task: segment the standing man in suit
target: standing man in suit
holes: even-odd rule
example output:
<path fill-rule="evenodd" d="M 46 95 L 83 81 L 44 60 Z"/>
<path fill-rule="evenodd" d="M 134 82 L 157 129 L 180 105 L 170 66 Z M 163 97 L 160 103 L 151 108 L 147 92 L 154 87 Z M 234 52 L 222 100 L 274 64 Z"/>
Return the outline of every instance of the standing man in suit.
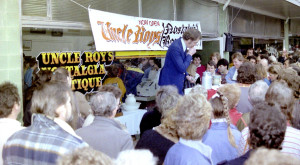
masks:
<path fill-rule="evenodd" d="M 201 38 L 201 34 L 199 30 L 195 29 L 189 29 L 184 32 L 183 37 L 176 40 L 171 44 L 167 52 L 164 66 L 161 71 L 159 80 L 159 84 L 160 86 L 167 85 L 174 85 L 178 88 L 179 94 L 183 95 L 183 91 L 185 78 L 189 81 L 193 83 L 195 83 L 195 81 L 192 76 L 188 75 L 186 71 L 192 60 L 192 56 L 196 53 L 196 49 L 194 47 L 199 41 Z M 186 49 L 189 48 L 188 50 Z"/>

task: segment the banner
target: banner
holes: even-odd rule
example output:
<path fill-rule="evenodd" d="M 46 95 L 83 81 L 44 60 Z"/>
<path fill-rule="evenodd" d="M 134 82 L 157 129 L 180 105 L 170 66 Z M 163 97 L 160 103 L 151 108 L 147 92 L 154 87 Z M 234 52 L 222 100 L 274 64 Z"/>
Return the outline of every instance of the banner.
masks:
<path fill-rule="evenodd" d="M 72 90 L 80 91 L 80 92 L 84 93 L 90 92 L 94 90 L 98 87 L 102 85 L 102 81 L 106 75 L 105 66 L 111 65 L 114 59 L 115 52 L 100 52 L 96 51 L 94 52 L 86 51 L 82 53 L 79 51 L 70 51 L 66 52 L 43 52 L 39 54 L 36 58 L 38 65 L 39 70 L 48 70 L 55 71 L 59 67 L 63 67 L 67 69 L 71 73 L 72 79 Z"/>
<path fill-rule="evenodd" d="M 199 21 L 173 21 L 165 20 L 153 19 L 138 17 L 128 16 L 91 9 L 89 9 L 89 16 L 94 39 L 97 52 L 98 51 L 112 51 L 135 50 L 167 50 L 173 41 L 177 39 L 182 36 L 185 31 L 190 28 L 194 28 L 199 30 L 201 33 L 201 27 Z M 195 49 L 202 49 L 202 41 L 200 40 Z"/>

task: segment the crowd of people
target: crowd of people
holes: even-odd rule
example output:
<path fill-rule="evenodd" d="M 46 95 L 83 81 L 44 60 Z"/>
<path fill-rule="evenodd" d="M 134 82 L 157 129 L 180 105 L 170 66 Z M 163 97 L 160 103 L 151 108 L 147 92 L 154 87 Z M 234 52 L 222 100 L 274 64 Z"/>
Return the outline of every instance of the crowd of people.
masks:
<path fill-rule="evenodd" d="M 1 157 L 0 164 L 56 164 L 60 165 L 71 164 L 107 164 L 126 165 L 137 164 L 152 165 L 156 164 L 173 165 L 204 164 L 211 165 L 222 164 L 282 164 L 295 165 L 300 163 L 300 79 L 299 52 L 290 55 L 285 52 L 278 59 L 266 52 L 256 54 L 253 49 L 249 49 L 245 56 L 238 52 L 232 55 L 233 66 L 229 68 L 229 62 L 221 57 L 219 53 L 212 53 L 206 66 L 200 63 L 202 58 L 193 48 L 202 36 L 196 31 L 190 31 L 185 35 L 176 41 L 167 54 L 165 66 L 160 69 L 160 63 L 155 58 L 143 61 L 132 60 L 122 65 L 116 63 L 107 68 L 108 76 L 105 81 L 88 100 L 81 92 L 75 92 L 71 90 L 72 74 L 63 68 L 58 68 L 54 72 L 41 70 L 36 74 L 36 65 L 32 60 L 25 74 L 24 112 L 23 125 L 17 119 L 20 109 L 21 98 L 15 85 L 9 82 L 1 83 L 0 88 L 0 151 Z M 136 139 L 131 136 L 123 125 L 115 119 L 123 99 L 128 92 L 132 93 L 136 92 L 136 85 L 144 79 L 150 78 L 161 86 L 156 93 L 156 108 L 145 113 L 140 124 L 140 138 Z M 208 96 L 208 90 L 197 84 L 201 83 L 204 70 L 221 76 L 222 84 L 212 96 Z M 183 88 L 192 88 L 190 93 L 184 94 Z M 173 79 L 176 68 L 179 76 Z M 175 60 L 176 52 L 180 58 Z"/>

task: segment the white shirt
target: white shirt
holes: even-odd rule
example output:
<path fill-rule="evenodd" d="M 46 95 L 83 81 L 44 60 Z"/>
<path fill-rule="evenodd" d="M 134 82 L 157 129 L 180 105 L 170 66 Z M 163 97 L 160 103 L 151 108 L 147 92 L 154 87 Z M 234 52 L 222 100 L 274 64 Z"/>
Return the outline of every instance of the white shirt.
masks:
<path fill-rule="evenodd" d="M 70 125 L 64 121 L 58 118 L 54 118 L 54 122 L 56 123 L 63 129 L 67 132 L 80 139 L 83 139 L 79 136 L 78 136 Z"/>
<path fill-rule="evenodd" d="M 239 69 L 236 69 L 232 78 L 232 80 L 235 80 L 236 82 L 238 73 L 237 70 Z"/>
<path fill-rule="evenodd" d="M 181 38 L 181 42 L 183 47 L 183 51 L 185 52 L 187 48 L 183 38 Z"/>
<path fill-rule="evenodd" d="M 211 119 L 211 122 L 214 123 L 223 122 L 227 123 L 227 122 L 226 118 L 220 118 L 216 119 Z"/>
<path fill-rule="evenodd" d="M 3 163 L 2 157 L 2 153 L 3 147 L 9 137 L 16 132 L 22 129 L 24 129 L 24 127 L 22 127 L 20 122 L 16 120 L 8 118 L 1 118 L 0 121 L 0 128 L 1 132 L 0 139 L 0 165 L 4 164 Z"/>

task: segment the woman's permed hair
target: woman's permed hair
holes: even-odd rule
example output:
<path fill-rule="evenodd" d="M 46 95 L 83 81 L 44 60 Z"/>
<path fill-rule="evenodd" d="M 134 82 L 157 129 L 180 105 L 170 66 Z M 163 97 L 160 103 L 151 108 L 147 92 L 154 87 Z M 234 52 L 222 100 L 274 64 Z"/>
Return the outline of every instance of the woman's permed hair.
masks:
<path fill-rule="evenodd" d="M 179 137 L 189 140 L 200 140 L 206 132 L 208 128 L 212 113 L 212 108 L 210 103 L 209 103 L 204 95 L 197 93 L 191 93 L 189 94 L 183 96 L 183 97 L 178 104 L 178 108 L 176 112 L 175 119 L 176 124 Z"/>
<path fill-rule="evenodd" d="M 239 83 L 246 84 L 253 84 L 256 80 L 256 76 L 255 67 L 249 62 L 245 62 L 239 67 L 238 71 L 237 80 Z"/>
<path fill-rule="evenodd" d="M 300 164 L 300 160 L 293 156 L 283 153 L 276 149 L 267 149 L 263 147 L 260 148 L 254 151 L 246 161 L 244 165 L 298 165 Z"/>
<path fill-rule="evenodd" d="M 229 109 L 233 109 L 236 106 L 240 99 L 241 91 L 240 87 L 238 85 L 234 84 L 226 84 L 222 86 L 217 89 L 217 91 L 218 91 L 224 94 L 224 95 L 228 100 L 228 105 Z"/>
<path fill-rule="evenodd" d="M 81 148 L 77 149 L 70 153 L 64 155 L 57 161 L 57 165 L 99 165 L 113 165 L 113 162 L 111 158 L 105 154 L 90 147 L 83 147 L 85 148 Z"/>
<path fill-rule="evenodd" d="M 255 149 L 259 147 L 263 147 L 277 149 L 281 149 L 281 143 L 283 142 L 287 125 L 286 124 L 286 120 L 285 116 L 281 113 L 280 109 L 277 105 L 271 106 L 264 102 L 255 105 L 253 109 L 250 113 L 250 117 L 249 130 L 250 134 L 249 143 L 252 148 Z"/>
<path fill-rule="evenodd" d="M 288 69 L 281 69 L 279 72 L 278 80 L 279 79 L 281 79 L 287 82 L 288 86 L 293 90 L 294 97 L 297 99 L 299 99 L 300 95 L 300 75 L 299 77 L 297 71 L 295 71 L 295 70 L 291 68 L 286 68 Z"/>
<path fill-rule="evenodd" d="M 181 97 L 178 93 L 178 89 L 174 86 L 170 85 L 165 85 L 167 86 L 163 86 L 157 91 L 156 98 L 156 106 L 158 107 L 158 111 L 162 114 L 162 118 L 167 115 L 168 112 L 176 107 L 179 99 Z"/>
<path fill-rule="evenodd" d="M 271 83 L 265 96 L 265 100 L 268 104 L 272 106 L 276 104 L 278 104 L 279 105 L 282 112 L 287 118 L 287 120 L 291 121 L 294 102 L 294 98 L 292 89 L 290 89 L 287 85 L 285 81 L 281 80 L 280 81 L 276 81 Z"/>

